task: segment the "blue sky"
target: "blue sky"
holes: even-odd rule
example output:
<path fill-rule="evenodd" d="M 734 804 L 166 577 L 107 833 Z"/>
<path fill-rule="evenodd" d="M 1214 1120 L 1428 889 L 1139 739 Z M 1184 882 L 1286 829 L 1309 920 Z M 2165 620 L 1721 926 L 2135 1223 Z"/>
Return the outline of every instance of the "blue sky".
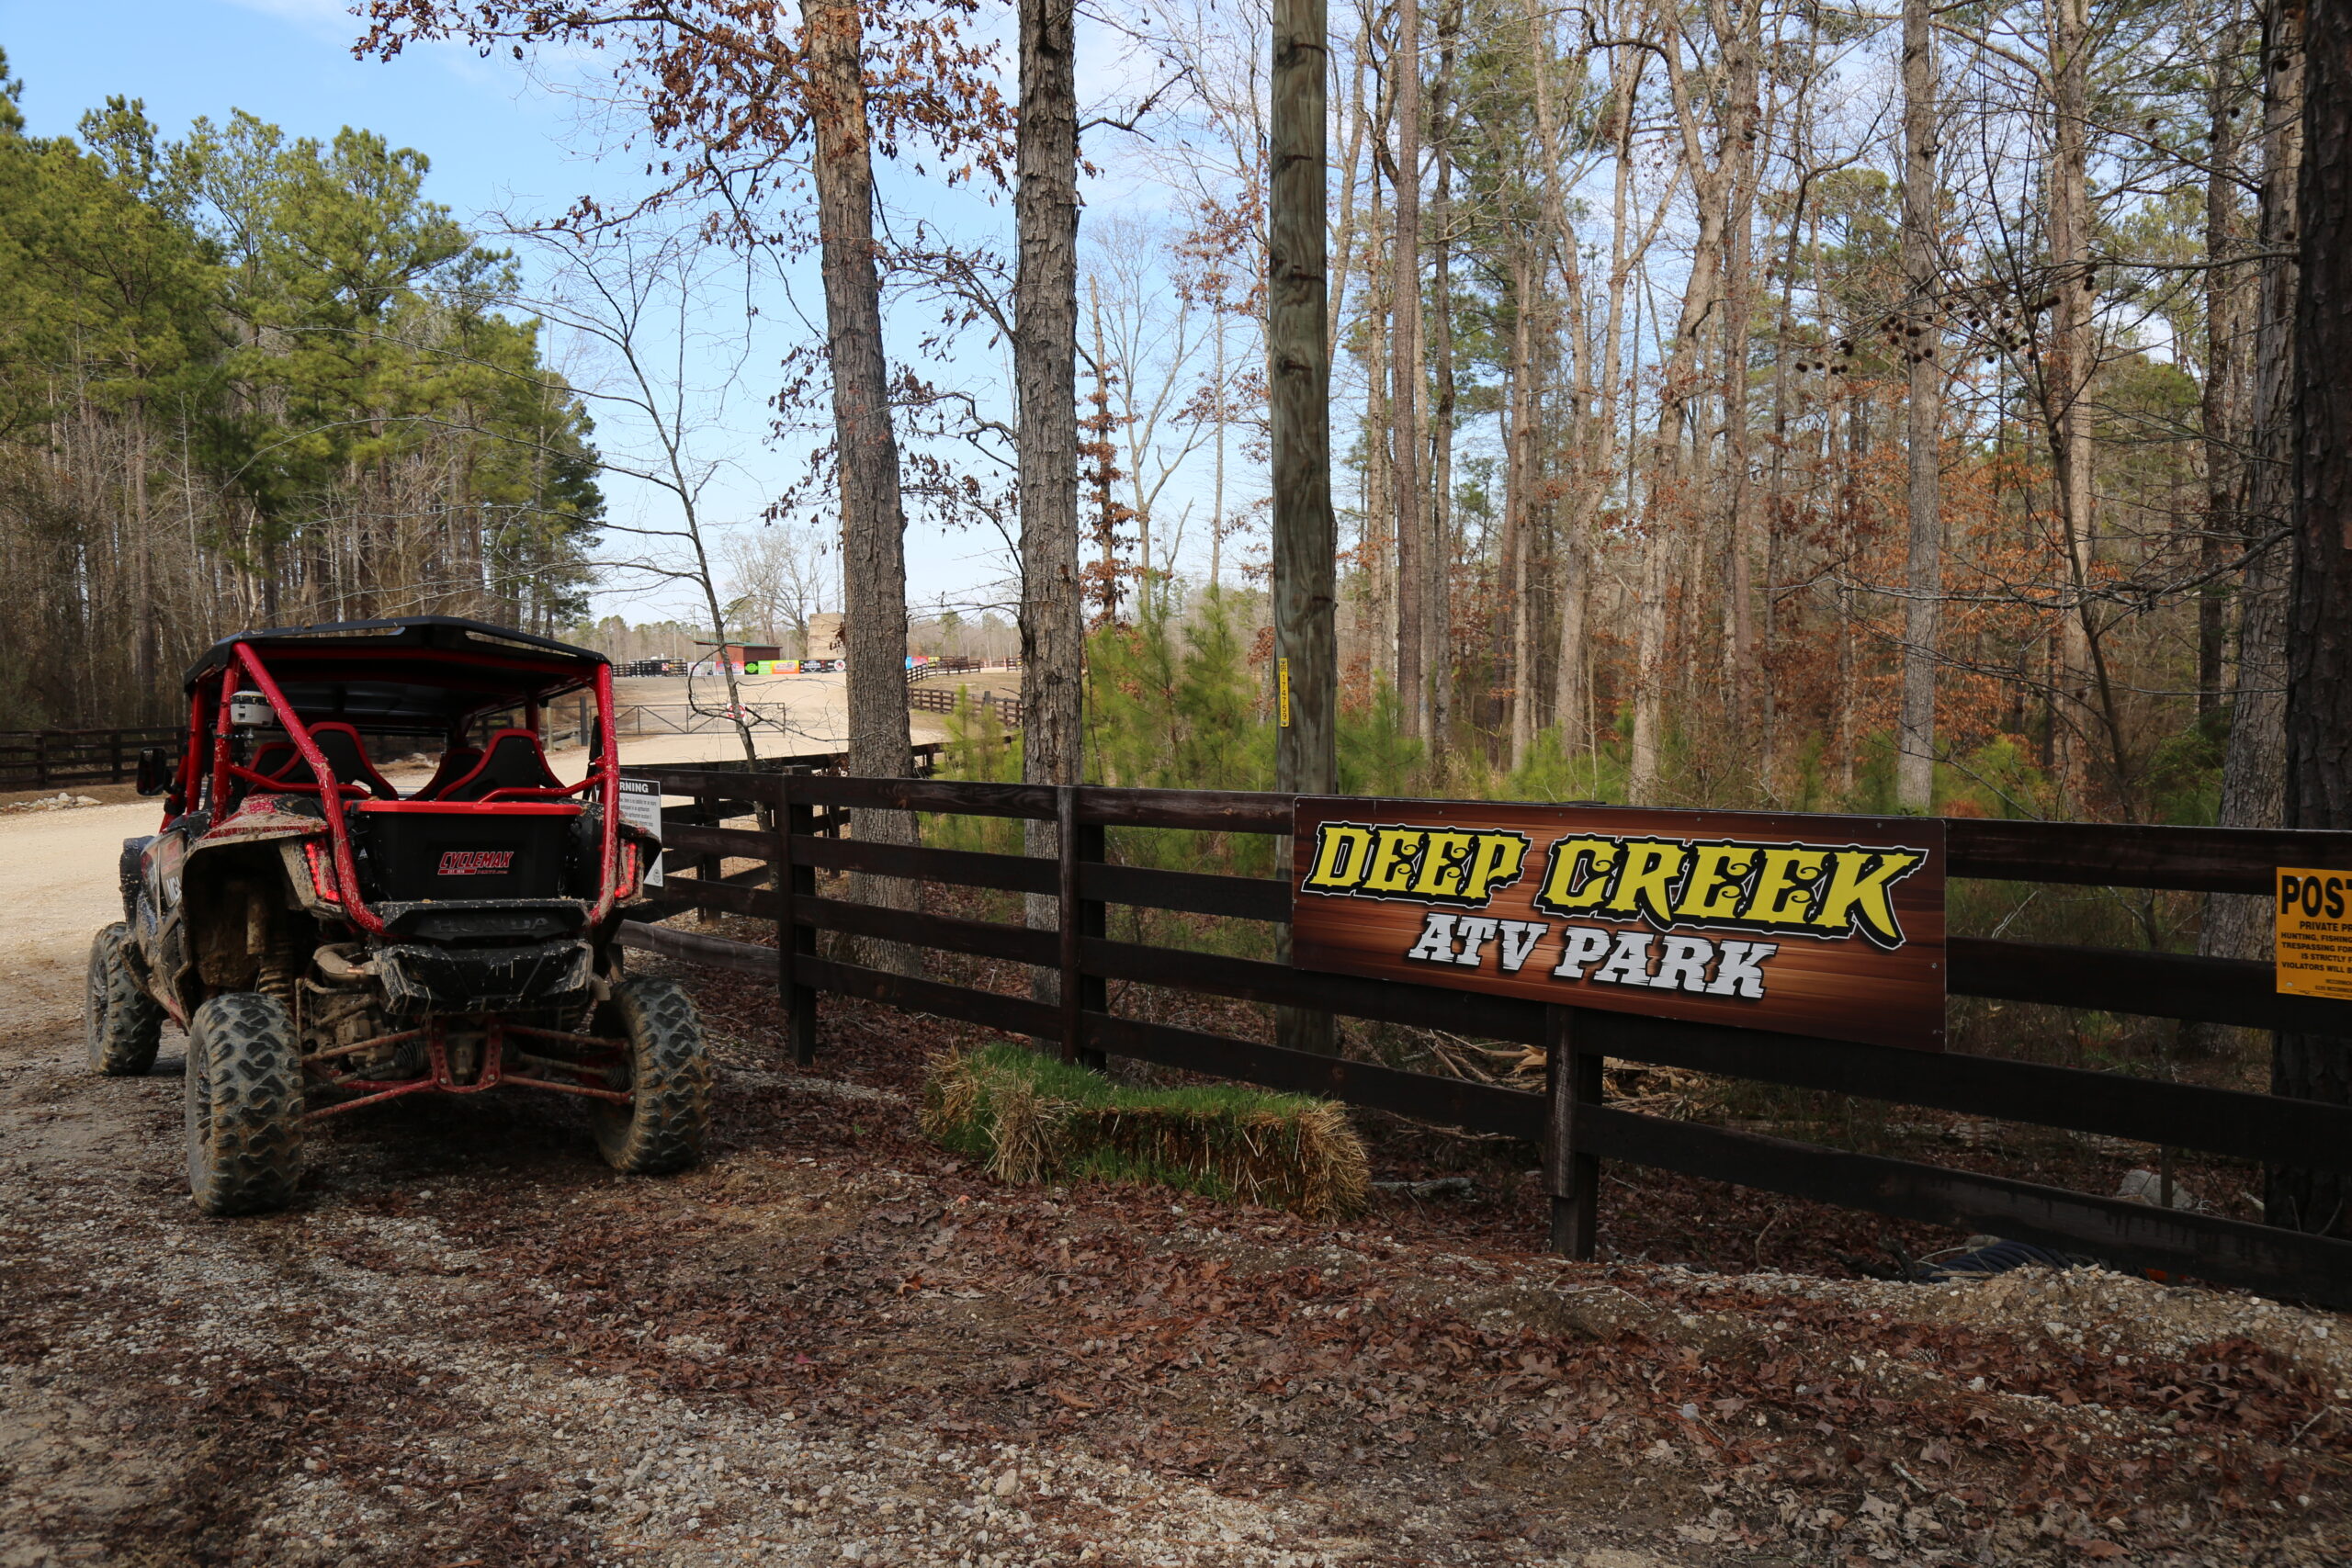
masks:
<path fill-rule="evenodd" d="M 113 93 L 141 98 L 167 136 L 179 134 L 199 114 L 220 120 L 238 107 L 298 134 L 324 137 L 350 123 L 424 152 L 433 160 L 432 195 L 466 216 L 500 207 L 559 204 L 594 174 L 560 143 L 570 123 L 565 104 L 549 94 L 528 89 L 519 71 L 454 48 L 417 49 L 389 64 L 351 58 L 358 24 L 330 0 L 0 0 L 0 44 L 26 85 L 22 107 L 35 134 L 70 133 L 81 113 Z"/>
<path fill-rule="evenodd" d="M 290 135 L 326 138 L 346 123 L 373 130 L 431 159 L 427 194 L 470 222 L 497 210 L 526 215 L 557 212 L 584 190 L 608 191 L 634 176 L 637 165 L 619 158 L 600 162 L 570 102 L 505 59 L 481 60 L 458 46 L 414 47 L 391 62 L 352 58 L 358 25 L 337 0 L 0 0 L 0 45 L 25 87 L 21 104 L 33 134 L 71 134 L 80 115 L 114 93 L 141 99 L 166 138 L 180 136 L 198 115 L 222 120 L 233 107 L 279 125 Z M 723 516 L 753 517 L 775 489 L 800 468 L 799 456 L 766 447 L 763 366 L 775 362 L 770 343 L 750 356 L 746 388 L 732 402 L 734 471 L 717 509 Z M 964 597 L 1001 575 L 995 539 L 911 528 L 908 544 L 911 598 Z M 640 579 L 615 578 L 598 608 L 639 619 L 692 611 L 684 593 Z M 813 292 L 796 302 L 773 284 L 761 303 L 764 327 L 780 344 L 819 303 Z M 616 479 L 607 484 L 616 517 L 661 521 L 662 501 Z M 949 197 L 951 223 L 1009 222 L 1009 210 Z M 936 196 L 907 190 L 906 197 L 933 207 Z"/>

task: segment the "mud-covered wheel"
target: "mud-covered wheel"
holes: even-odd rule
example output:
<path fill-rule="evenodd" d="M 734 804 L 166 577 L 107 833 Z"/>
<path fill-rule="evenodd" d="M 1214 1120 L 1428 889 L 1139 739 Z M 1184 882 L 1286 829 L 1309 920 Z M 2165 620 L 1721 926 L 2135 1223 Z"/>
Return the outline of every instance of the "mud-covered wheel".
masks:
<path fill-rule="evenodd" d="M 185 1088 L 187 1169 L 192 1196 L 200 1211 L 217 1217 L 281 1209 L 294 1198 L 301 1164 L 303 1099 L 301 1066 L 289 1015 L 281 1002 L 257 992 L 215 996 L 198 1009 L 190 1022 Z"/>
<path fill-rule="evenodd" d="M 594 1134 L 603 1156 L 615 1169 L 632 1174 L 665 1174 L 690 1168 L 702 1155 L 712 1078 L 700 1021 L 691 1000 L 673 981 L 647 977 L 623 982 L 601 1014 L 605 1025 L 599 1032 L 626 1040 L 626 1057 L 606 1077 L 610 1087 L 634 1090 L 630 1105 L 598 1101 Z"/>
<path fill-rule="evenodd" d="M 137 1076 L 150 1072 L 157 1053 L 164 1011 L 141 985 L 127 951 L 130 939 L 127 925 L 119 922 L 102 929 L 93 941 L 88 967 L 85 1017 L 86 1051 L 90 1070 L 106 1076 Z"/>

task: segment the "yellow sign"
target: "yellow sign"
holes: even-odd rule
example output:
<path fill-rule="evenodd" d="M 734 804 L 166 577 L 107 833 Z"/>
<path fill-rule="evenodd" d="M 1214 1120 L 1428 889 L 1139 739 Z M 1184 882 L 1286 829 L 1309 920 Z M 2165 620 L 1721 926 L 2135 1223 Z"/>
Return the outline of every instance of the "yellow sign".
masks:
<path fill-rule="evenodd" d="M 2278 993 L 2352 1001 L 2352 871 L 2278 868 L 2277 877 L 2275 972 Z"/>

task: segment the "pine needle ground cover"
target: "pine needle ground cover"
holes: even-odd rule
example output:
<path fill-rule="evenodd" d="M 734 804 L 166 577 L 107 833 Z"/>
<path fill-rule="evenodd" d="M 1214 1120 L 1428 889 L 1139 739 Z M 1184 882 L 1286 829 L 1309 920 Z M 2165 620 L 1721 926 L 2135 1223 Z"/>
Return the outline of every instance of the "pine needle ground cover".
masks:
<path fill-rule="evenodd" d="M 1015 1183 L 1088 1180 L 1159 1184 L 1224 1199 L 1285 1208 L 1319 1219 L 1360 1209 L 1368 1191 L 1368 1168 L 1363 1145 L 1338 1104 L 1230 1085 L 1150 1088 L 1119 1084 L 1098 1073 L 1007 1043 L 933 1058 L 926 1081 L 922 1123 L 925 1135 L 981 1163 L 996 1179 Z"/>

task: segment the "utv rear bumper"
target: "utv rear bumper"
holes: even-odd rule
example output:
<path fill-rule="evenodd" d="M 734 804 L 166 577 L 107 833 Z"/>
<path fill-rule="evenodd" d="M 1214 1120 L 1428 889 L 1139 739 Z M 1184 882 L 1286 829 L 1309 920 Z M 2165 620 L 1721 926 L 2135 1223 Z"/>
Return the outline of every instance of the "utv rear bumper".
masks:
<path fill-rule="evenodd" d="M 457 947 L 403 942 L 379 948 L 370 956 L 390 1010 L 396 1013 L 481 1014 L 585 1002 L 593 978 L 592 948 L 585 940 L 567 939 L 532 943 Z"/>

